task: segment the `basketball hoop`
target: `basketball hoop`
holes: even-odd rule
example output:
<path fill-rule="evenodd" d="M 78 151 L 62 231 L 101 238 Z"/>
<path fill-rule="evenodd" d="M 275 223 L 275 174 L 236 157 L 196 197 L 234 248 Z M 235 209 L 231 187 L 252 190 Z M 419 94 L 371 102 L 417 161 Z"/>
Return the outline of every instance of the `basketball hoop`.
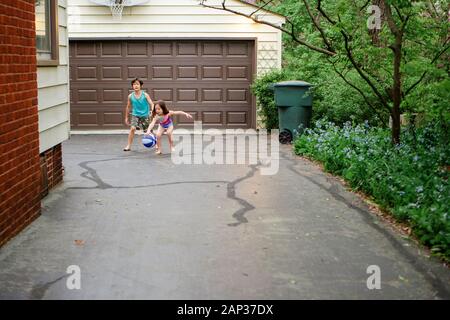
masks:
<path fill-rule="evenodd" d="M 124 7 L 128 2 L 128 0 L 110 0 L 109 3 L 110 3 L 109 6 L 114 20 L 121 20 Z"/>
<path fill-rule="evenodd" d="M 147 2 L 150 0 L 89 0 L 92 2 L 100 5 L 107 6 L 110 8 L 112 16 L 114 20 L 121 20 L 124 8 L 124 7 L 129 6 L 133 6 L 142 4 Z"/>

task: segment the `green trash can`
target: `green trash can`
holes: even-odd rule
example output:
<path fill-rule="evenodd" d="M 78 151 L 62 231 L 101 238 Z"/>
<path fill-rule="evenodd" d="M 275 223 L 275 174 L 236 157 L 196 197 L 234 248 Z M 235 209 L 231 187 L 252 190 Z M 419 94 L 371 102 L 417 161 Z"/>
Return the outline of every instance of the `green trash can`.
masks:
<path fill-rule="evenodd" d="M 302 133 L 304 129 L 309 127 L 312 114 L 312 96 L 310 90 L 312 86 L 311 84 L 303 81 L 284 81 L 273 84 L 275 99 L 275 103 L 278 108 L 279 122 L 279 141 L 284 144 L 292 142 L 294 136 Z"/>

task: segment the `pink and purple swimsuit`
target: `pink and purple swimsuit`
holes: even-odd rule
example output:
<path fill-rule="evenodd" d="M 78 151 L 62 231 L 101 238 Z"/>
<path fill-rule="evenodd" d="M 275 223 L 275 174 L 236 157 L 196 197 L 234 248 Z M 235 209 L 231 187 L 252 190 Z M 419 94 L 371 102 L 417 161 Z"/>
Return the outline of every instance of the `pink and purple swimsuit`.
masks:
<path fill-rule="evenodd" d="M 173 126 L 173 122 L 170 116 L 168 114 L 164 116 L 159 116 L 159 123 L 164 129 L 168 129 L 172 124 Z"/>

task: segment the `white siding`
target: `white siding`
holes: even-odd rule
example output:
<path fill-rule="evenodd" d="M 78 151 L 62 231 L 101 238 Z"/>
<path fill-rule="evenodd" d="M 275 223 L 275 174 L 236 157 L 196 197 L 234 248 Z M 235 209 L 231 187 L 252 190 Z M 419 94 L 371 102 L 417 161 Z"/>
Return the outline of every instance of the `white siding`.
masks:
<path fill-rule="evenodd" d="M 69 38 L 80 39 L 109 38 L 195 38 L 199 39 L 206 38 L 253 38 L 257 40 L 257 72 L 260 73 L 275 68 L 281 68 L 281 31 L 269 26 L 255 23 L 250 19 L 230 13 L 200 6 L 198 0 L 151 0 L 147 3 L 139 6 L 125 8 L 122 19 L 118 21 L 113 19 L 109 8 L 96 5 L 88 0 L 68 0 L 69 9 Z M 252 13 L 256 8 L 237 1 L 228 1 L 228 5 L 241 12 Z M 276 24 L 281 24 L 285 21 L 282 17 L 260 11 L 258 19 L 269 21 Z M 216 0 L 209 0 L 208 5 L 219 5 L 222 1 Z"/>
<path fill-rule="evenodd" d="M 40 149 L 41 153 L 69 138 L 70 127 L 69 88 L 68 45 L 67 18 L 67 0 L 59 0 L 58 16 L 59 50 L 59 66 L 55 67 L 38 67 L 37 75 L 38 85 L 38 101 L 39 119 Z"/>

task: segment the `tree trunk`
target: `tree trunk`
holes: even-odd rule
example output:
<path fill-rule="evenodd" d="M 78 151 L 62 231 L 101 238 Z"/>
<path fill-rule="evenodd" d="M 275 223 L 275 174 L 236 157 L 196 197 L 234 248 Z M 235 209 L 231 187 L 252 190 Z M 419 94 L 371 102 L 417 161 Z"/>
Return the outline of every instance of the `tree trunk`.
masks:
<path fill-rule="evenodd" d="M 393 104 L 391 111 L 392 123 L 392 144 L 400 144 L 400 129 L 401 125 L 400 120 L 400 108 L 402 100 L 402 85 L 401 81 L 402 79 L 401 70 L 402 50 L 402 46 L 404 31 L 408 18 L 403 17 L 400 18 L 403 23 L 401 27 L 397 26 L 393 18 L 391 8 L 389 4 L 386 4 L 386 0 L 381 1 L 385 6 L 385 11 L 387 22 L 392 33 L 395 37 L 394 43 L 388 47 L 394 52 L 393 71 L 393 83 L 391 92 L 391 96 Z"/>
<path fill-rule="evenodd" d="M 392 124 L 391 133 L 392 143 L 395 144 L 399 144 L 400 142 L 400 130 L 401 126 L 400 117 L 400 109 L 394 107 L 391 112 Z"/>
<path fill-rule="evenodd" d="M 401 89 L 401 73 L 400 69 L 402 56 L 402 41 L 403 33 L 399 32 L 395 38 L 395 43 L 393 47 L 394 55 L 394 66 L 393 83 L 392 98 L 393 102 L 392 115 L 392 120 L 393 125 L 392 130 L 392 141 L 395 145 L 400 143 L 400 107 L 402 98 Z"/>

